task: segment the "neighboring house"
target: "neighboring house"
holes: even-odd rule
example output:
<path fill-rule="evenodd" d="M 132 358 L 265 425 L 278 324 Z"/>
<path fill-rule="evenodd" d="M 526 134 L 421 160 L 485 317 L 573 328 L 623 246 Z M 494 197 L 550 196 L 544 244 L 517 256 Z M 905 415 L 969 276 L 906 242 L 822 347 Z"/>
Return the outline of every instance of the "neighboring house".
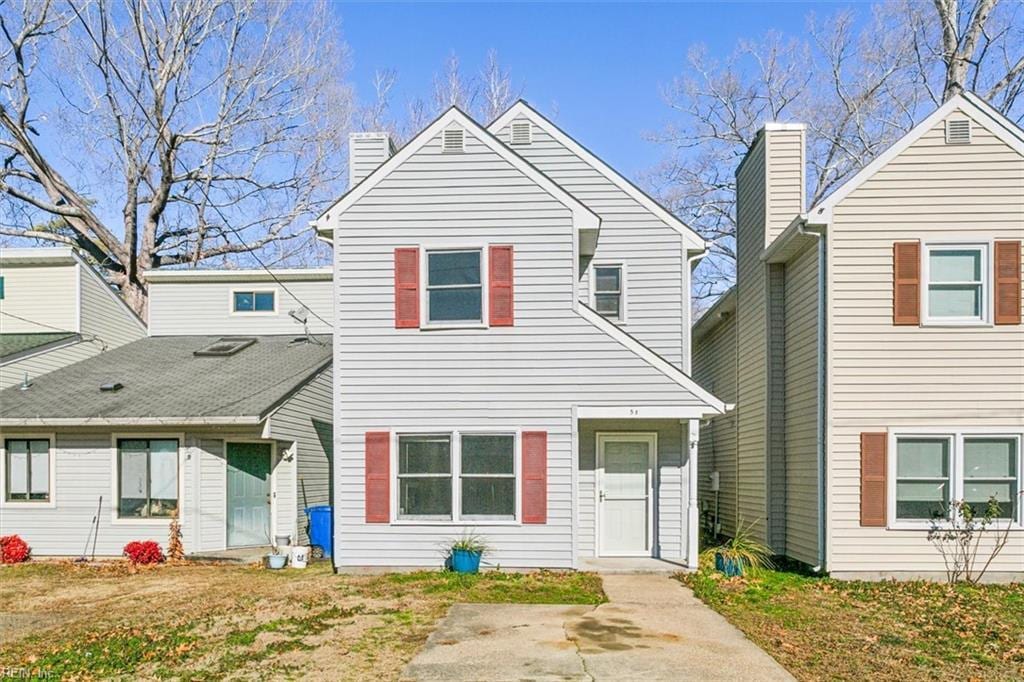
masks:
<path fill-rule="evenodd" d="M 990 568 L 993 576 L 1020 579 L 1024 571 L 1022 444 L 1024 437 L 1024 327 L 1021 323 L 1021 242 L 1024 237 L 1024 131 L 969 93 L 950 100 L 818 205 L 804 211 L 804 127 L 771 123 L 763 129 L 737 171 L 738 285 L 703 316 L 693 329 L 696 380 L 737 406 L 733 414 L 713 418 L 701 441 L 701 499 L 705 522 L 731 536 L 742 523 L 778 552 L 843 578 L 943 574 L 943 559 L 926 535 L 955 499 L 983 505 L 994 494 L 1002 507 L 1001 527 L 1011 524 L 1008 546 Z"/>
<path fill-rule="evenodd" d="M 704 241 L 611 168 L 521 101 L 486 129 L 452 108 L 396 152 L 384 133 L 363 133 L 351 137 L 352 188 L 317 220 L 317 229 L 334 240 L 337 310 L 335 336 L 335 566 L 439 566 L 444 544 L 467 533 L 484 536 L 491 549 L 485 560 L 511 567 L 577 567 L 596 557 L 655 557 L 694 567 L 697 559 L 696 452 L 700 420 L 728 408 L 689 377 L 689 292 L 691 262 L 706 252 Z"/>
<path fill-rule="evenodd" d="M 330 330 L 332 273 L 328 270 L 150 272 L 150 336 L 37 378 L 26 391 L 16 385 L 0 392 L 0 426 L 4 465 L 0 473 L 0 534 L 19 533 L 39 556 L 81 554 L 118 555 L 129 540 L 152 539 L 166 544 L 171 513 L 179 514 L 185 551 L 192 554 L 271 544 L 274 535 L 287 535 L 304 544 L 308 539 L 304 508 L 331 502 L 331 336 L 305 333 L 300 308 L 308 305 L 308 327 L 317 332 Z M 86 544 L 95 520 L 95 540 Z"/>
<path fill-rule="evenodd" d="M 71 248 L 5 248 L 0 251 L 0 389 L 34 380 L 45 373 L 146 336 L 146 326 L 106 282 L 97 270 Z"/>

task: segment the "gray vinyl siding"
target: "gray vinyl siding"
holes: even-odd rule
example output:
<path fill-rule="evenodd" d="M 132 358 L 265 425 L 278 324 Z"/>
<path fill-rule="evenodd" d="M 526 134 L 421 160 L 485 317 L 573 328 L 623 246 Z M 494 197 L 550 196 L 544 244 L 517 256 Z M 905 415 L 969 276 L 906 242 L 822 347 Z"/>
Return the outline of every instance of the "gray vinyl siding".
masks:
<path fill-rule="evenodd" d="M 332 504 L 331 485 L 331 468 L 333 428 L 333 418 L 331 396 L 333 388 L 333 372 L 329 369 L 320 374 L 295 394 L 289 401 L 270 417 L 270 433 L 273 438 L 296 446 L 296 476 L 290 495 L 295 511 L 295 524 L 300 544 L 308 543 L 306 507 Z M 282 499 L 280 495 L 277 502 L 283 507 Z"/>
<path fill-rule="evenodd" d="M 80 427 L 53 431 L 5 429 L 4 438 L 20 437 L 49 438 L 54 445 L 54 485 L 51 491 L 53 505 L 13 504 L 0 498 L 0 535 L 18 533 L 28 542 L 35 556 L 79 556 L 83 551 L 99 506 L 98 531 L 95 535 L 96 556 L 120 556 L 125 544 L 134 540 L 153 540 L 167 548 L 169 519 L 129 520 L 115 518 L 117 501 L 115 443 L 120 438 L 176 438 L 179 442 L 179 513 L 184 549 L 189 554 L 225 550 L 227 515 L 225 442 L 260 440 L 260 430 L 234 431 L 211 429 L 197 431 L 106 429 Z M 272 470 L 271 491 L 276 500 L 270 526 L 278 532 L 295 533 L 294 475 L 283 457 L 284 449 L 279 447 Z M 93 543 L 90 538 L 88 553 L 93 554 Z"/>
<path fill-rule="evenodd" d="M 736 438 L 736 409 L 729 413 L 712 417 L 709 424 L 703 424 L 701 428 L 698 456 L 699 477 L 698 490 L 702 519 L 713 517 L 717 506 L 721 534 L 733 536 L 736 528 L 737 465 Z M 729 315 L 694 340 L 693 375 L 696 381 L 726 403 L 734 403 L 736 399 L 736 315 Z M 717 494 L 711 490 L 711 473 L 715 471 L 719 472 L 719 490 Z"/>
<path fill-rule="evenodd" d="M 85 338 L 96 337 L 101 345 L 111 349 L 147 336 L 146 326 L 131 310 L 127 305 L 91 267 L 82 264 L 80 268 L 81 288 L 81 332 Z"/>
<path fill-rule="evenodd" d="M 465 154 L 442 154 L 435 136 L 339 216 L 334 224 L 337 309 L 335 339 L 335 428 L 336 566 L 441 565 L 443 542 L 470 530 L 485 536 L 493 550 L 487 560 L 506 566 L 570 567 L 573 563 L 574 481 L 573 404 L 699 404 L 698 400 L 572 310 L 572 285 L 576 268 L 573 256 L 573 225 L 569 209 L 467 131 Z M 442 431 L 452 429 L 544 430 L 548 432 L 548 518 L 544 525 L 433 525 L 364 523 L 364 441 L 366 431 Z M 429 331 L 394 328 L 394 248 L 401 246 L 460 246 L 489 243 L 514 245 L 515 327 Z"/>
<path fill-rule="evenodd" d="M 640 341 L 677 366 L 683 367 L 683 359 L 687 353 L 686 317 L 689 300 L 689 281 L 683 258 L 681 235 L 590 165 L 538 126 L 534 126 L 532 144 L 513 146 L 514 151 L 528 160 L 577 199 L 601 217 L 600 236 L 592 264 L 626 264 L 626 292 L 627 320 L 619 325 Z M 579 296 L 590 305 L 590 269 L 581 273 Z M 509 126 L 505 126 L 495 134 L 502 142 L 508 142 Z"/>
<path fill-rule="evenodd" d="M 677 420 L 634 420 L 588 419 L 580 421 L 578 470 L 579 479 L 577 556 L 581 558 L 595 557 L 596 553 L 596 491 L 597 434 L 604 432 L 657 432 L 657 464 L 654 508 L 655 512 L 654 526 L 655 556 L 677 561 L 685 559 L 685 508 L 688 486 L 688 470 L 684 448 L 686 427 Z"/>
<path fill-rule="evenodd" d="M 251 281 L 166 281 L 154 282 L 150 285 L 149 308 L 150 336 L 178 335 L 245 334 L 303 334 L 303 326 L 289 316 L 289 311 L 305 306 L 329 323 L 333 318 L 333 305 L 331 299 L 332 282 L 330 278 L 294 281 L 280 276 L 283 284 L 272 281 L 262 275 Z M 232 313 L 232 293 L 236 290 L 276 291 L 276 313 L 260 313 L 240 314 Z M 329 333 L 331 328 L 311 313 L 308 317 L 309 330 L 314 333 Z"/>
<path fill-rule="evenodd" d="M 829 426 L 829 570 L 851 574 L 880 571 L 942 572 L 942 559 L 924 532 L 859 527 L 859 434 L 911 427 L 951 430 L 960 427 L 1021 428 L 1024 422 L 1024 325 L 965 327 L 892 326 L 892 244 L 900 240 L 1024 240 L 1024 157 L 975 120 L 970 145 L 945 145 L 942 120 L 835 205 L 828 236 L 830 421 Z M 1009 543 L 989 571 L 1024 571 L 1024 531 L 1011 531 Z M 951 116 L 972 116 L 968 111 L 955 111 Z"/>
<path fill-rule="evenodd" d="M 100 352 L 102 346 L 98 340 L 81 340 L 65 346 L 57 347 L 0 366 L 0 390 L 21 383 L 27 373 L 30 381 L 35 378 L 92 356 Z"/>
<path fill-rule="evenodd" d="M 749 153 L 737 174 L 737 310 L 736 319 L 737 352 L 737 523 L 750 530 L 760 541 L 766 541 L 766 409 L 767 394 L 766 321 L 766 273 L 760 257 L 765 245 L 765 147 L 763 137 Z"/>
<path fill-rule="evenodd" d="M 819 525 L 817 439 L 819 417 L 817 340 L 818 332 L 818 247 L 813 244 L 785 265 L 784 343 L 785 347 L 783 413 L 784 417 L 785 505 L 785 554 L 810 565 L 818 564 L 817 535 Z"/>

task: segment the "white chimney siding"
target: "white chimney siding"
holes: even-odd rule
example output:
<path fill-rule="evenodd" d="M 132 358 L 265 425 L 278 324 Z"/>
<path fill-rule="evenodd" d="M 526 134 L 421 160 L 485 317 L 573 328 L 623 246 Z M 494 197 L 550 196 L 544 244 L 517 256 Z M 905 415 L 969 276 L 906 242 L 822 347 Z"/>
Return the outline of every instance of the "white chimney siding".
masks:
<path fill-rule="evenodd" d="M 366 177 L 391 157 L 395 149 L 388 133 L 384 132 L 356 132 L 349 135 L 349 188 L 354 187 Z"/>

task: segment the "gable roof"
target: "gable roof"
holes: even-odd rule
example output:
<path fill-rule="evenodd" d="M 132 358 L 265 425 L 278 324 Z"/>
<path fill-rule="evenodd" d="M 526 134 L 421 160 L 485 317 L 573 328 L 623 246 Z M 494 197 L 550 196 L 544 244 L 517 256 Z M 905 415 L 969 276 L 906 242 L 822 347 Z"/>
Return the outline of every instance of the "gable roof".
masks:
<path fill-rule="evenodd" d="M 965 111 L 990 132 L 1020 154 L 1024 156 L 1024 131 L 982 99 L 973 93 L 966 92 L 950 98 L 886 150 L 807 212 L 807 223 L 816 225 L 830 222 L 834 207 L 886 165 L 957 109 Z"/>
<path fill-rule="evenodd" d="M 534 109 L 525 100 L 519 100 L 487 127 L 490 131 L 496 132 L 516 118 L 525 117 L 543 130 L 583 160 L 645 208 L 682 235 L 689 249 L 702 251 L 708 248 L 707 243 L 696 232 L 631 181 L 618 172 L 592 152 Z"/>
<path fill-rule="evenodd" d="M 435 120 L 387 160 L 325 210 L 314 222 L 318 233 L 330 233 L 333 228 L 328 225 L 331 215 L 342 213 L 450 125 L 457 124 L 462 126 L 482 143 L 512 165 L 572 211 L 575 225 L 579 230 L 597 230 L 601 218 L 543 173 L 495 137 L 465 113 L 453 106 Z"/>
<path fill-rule="evenodd" d="M 332 351 L 329 337 L 314 337 L 316 344 L 289 335 L 252 337 L 256 341 L 231 356 L 197 356 L 193 353 L 218 341 L 221 336 L 184 336 L 148 337 L 105 352 L 33 379 L 30 389 L 22 390 L 16 385 L 0 392 L 0 426 L 59 425 L 99 425 L 258 424 L 271 412 L 331 363 Z M 105 392 L 99 386 L 110 381 L 123 383 L 121 390 Z"/>

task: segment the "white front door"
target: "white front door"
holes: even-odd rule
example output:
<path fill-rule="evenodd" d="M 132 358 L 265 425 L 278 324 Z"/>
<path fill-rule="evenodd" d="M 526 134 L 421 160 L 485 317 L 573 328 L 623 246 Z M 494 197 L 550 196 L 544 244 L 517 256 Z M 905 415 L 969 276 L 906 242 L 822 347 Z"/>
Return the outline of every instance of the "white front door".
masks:
<path fill-rule="evenodd" d="M 598 513 L 598 552 L 600 556 L 651 556 L 653 540 L 653 491 L 656 454 L 656 434 L 640 433 L 636 434 L 597 434 L 598 463 L 597 481 Z"/>

